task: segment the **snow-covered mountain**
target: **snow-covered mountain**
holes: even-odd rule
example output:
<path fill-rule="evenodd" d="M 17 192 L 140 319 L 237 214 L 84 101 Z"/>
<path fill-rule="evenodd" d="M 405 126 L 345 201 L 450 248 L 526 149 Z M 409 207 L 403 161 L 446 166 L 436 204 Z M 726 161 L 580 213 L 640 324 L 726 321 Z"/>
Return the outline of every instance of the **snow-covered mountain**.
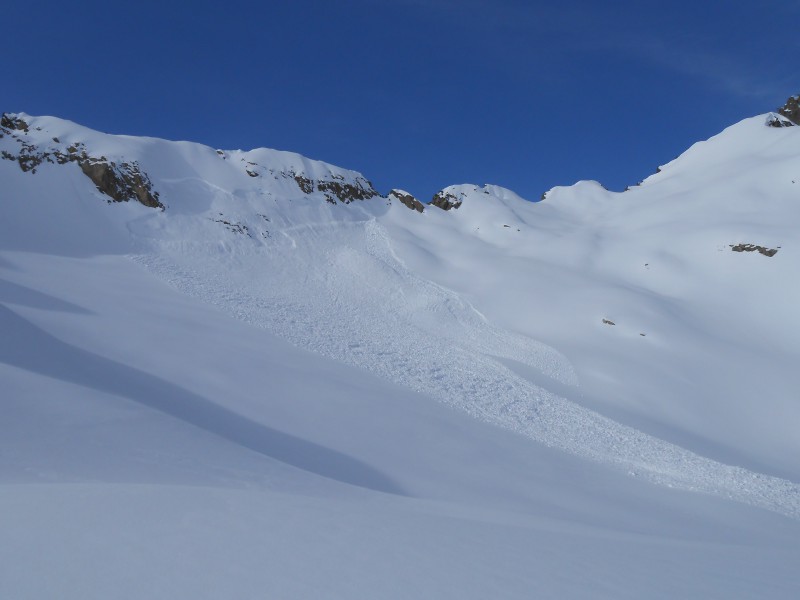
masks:
<path fill-rule="evenodd" d="M 399 188 L 381 196 L 363 175 L 295 154 L 266 149 L 223 151 L 192 143 L 102 134 L 61 119 L 5 113 L 0 124 L 0 377 L 2 387 L 0 440 L 0 598 L 159 598 L 279 597 L 284 598 L 642 598 L 786 598 L 800 587 L 800 372 L 800 253 L 800 136 L 790 101 L 783 110 L 745 120 L 690 149 L 637 186 L 616 194 L 591 181 L 552 189 L 535 203 L 497 185 L 448 186 L 426 204 Z"/>

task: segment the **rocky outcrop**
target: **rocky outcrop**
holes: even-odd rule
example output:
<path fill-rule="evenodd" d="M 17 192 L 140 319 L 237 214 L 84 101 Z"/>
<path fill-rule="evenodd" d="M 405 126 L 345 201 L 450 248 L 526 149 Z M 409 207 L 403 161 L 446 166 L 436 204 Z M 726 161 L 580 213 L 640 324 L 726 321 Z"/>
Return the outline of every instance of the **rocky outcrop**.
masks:
<path fill-rule="evenodd" d="M 251 177 L 259 177 L 260 175 L 255 169 L 255 167 L 258 167 L 257 163 L 246 161 L 243 158 L 242 161 L 246 163 L 245 170 L 246 174 Z"/>
<path fill-rule="evenodd" d="M 796 125 L 800 124 L 800 95 L 796 95 L 787 99 L 787 102 L 776 111 L 781 115 L 789 120 Z"/>
<path fill-rule="evenodd" d="M 302 192 L 307 195 L 320 191 L 325 197 L 326 201 L 332 204 L 342 203 L 347 204 L 357 200 L 364 200 L 379 196 L 378 192 L 374 188 L 371 182 L 360 176 L 349 182 L 341 175 L 332 174 L 329 179 L 311 179 L 303 173 L 288 173 L 295 181 Z"/>
<path fill-rule="evenodd" d="M 786 117 L 775 113 L 769 113 L 766 121 L 766 125 L 770 127 L 781 128 L 787 127 L 791 127 L 796 124 Z"/>
<path fill-rule="evenodd" d="M 457 209 L 462 205 L 463 200 L 451 192 L 443 190 L 434 195 L 430 204 L 446 211 L 453 209 Z"/>
<path fill-rule="evenodd" d="M 765 256 L 770 257 L 774 256 L 777 253 L 780 246 L 776 248 L 769 248 L 752 244 L 738 244 L 728 246 L 735 252 L 757 252 Z"/>
<path fill-rule="evenodd" d="M 121 202 L 133 200 L 149 207 L 165 209 L 149 178 L 140 168 L 137 162 L 113 162 L 104 157 L 93 157 L 88 154 L 84 145 L 80 143 L 72 144 L 64 149 L 57 138 L 53 138 L 53 142 L 56 146 L 43 149 L 29 142 L 26 135 L 29 131 L 29 125 L 22 118 L 4 113 L 0 121 L 0 133 L 8 136 L 18 144 L 18 148 L 14 153 L 4 149 L 0 154 L 0 158 L 17 162 L 23 172 L 35 174 L 38 167 L 43 163 L 58 164 L 77 163 L 81 170 L 95 185 L 99 191 L 115 202 Z"/>
<path fill-rule="evenodd" d="M 379 195 L 370 182 L 364 179 L 357 179 L 354 183 L 349 183 L 335 180 L 331 181 L 321 180 L 317 182 L 317 189 L 325 195 L 328 202 L 335 203 L 334 198 L 346 204 L 358 200 L 365 200 Z"/>
<path fill-rule="evenodd" d="M 305 194 L 309 194 L 313 193 L 314 189 L 314 182 L 310 179 L 302 175 L 292 174 L 293 177 L 301 191 Z"/>
<path fill-rule="evenodd" d="M 10 130 L 22 131 L 26 134 L 29 130 L 29 125 L 22 119 L 13 114 L 3 113 L 0 119 L 0 127 Z"/>
<path fill-rule="evenodd" d="M 389 201 L 396 200 L 405 206 L 420 213 L 424 213 L 424 205 L 412 195 L 401 190 L 393 189 L 388 194 Z"/>
<path fill-rule="evenodd" d="M 164 209 L 164 207 L 159 200 L 158 193 L 153 191 L 150 179 L 142 172 L 136 162 L 128 163 L 122 163 L 106 162 L 89 158 L 89 159 L 77 161 L 83 173 L 90 178 L 100 192 L 117 202 L 123 202 L 135 199 L 145 206 Z"/>

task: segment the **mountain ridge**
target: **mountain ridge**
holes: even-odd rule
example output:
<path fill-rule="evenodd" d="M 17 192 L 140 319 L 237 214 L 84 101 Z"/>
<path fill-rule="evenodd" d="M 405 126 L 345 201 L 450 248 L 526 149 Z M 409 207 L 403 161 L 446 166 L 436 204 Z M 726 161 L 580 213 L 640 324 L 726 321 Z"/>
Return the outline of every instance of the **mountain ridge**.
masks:
<path fill-rule="evenodd" d="M 25 113 L 4 112 L 0 121 L 0 135 L 9 137 L 20 144 L 16 153 L 7 148 L 2 151 L 2 159 L 18 161 L 23 171 L 34 170 L 43 161 L 60 163 L 77 162 L 106 195 L 117 201 L 124 195 L 131 199 L 136 198 L 147 206 L 161 208 L 157 198 L 149 194 L 147 182 L 137 180 L 136 164 L 127 164 L 124 157 L 117 153 L 116 160 L 120 165 L 121 172 L 113 172 L 101 152 L 95 152 L 88 156 L 80 138 L 104 136 L 121 140 L 134 139 L 159 143 L 189 144 L 206 153 L 213 148 L 194 142 L 183 142 L 147 137 L 133 138 L 124 135 L 104 134 L 56 117 L 34 117 Z M 419 206 L 434 206 L 447 211 L 458 207 L 463 199 L 464 188 L 472 184 L 455 184 L 444 187 L 425 203 L 403 190 L 392 189 L 384 194 L 378 192 L 370 181 L 360 172 L 339 167 L 323 161 L 307 158 L 297 153 L 260 147 L 248 151 L 236 150 L 213 150 L 222 161 L 231 158 L 240 162 L 244 172 L 251 177 L 276 176 L 293 178 L 303 193 L 322 192 L 326 201 L 347 203 L 374 198 L 388 198 L 392 192 L 403 192 L 394 199 L 420 213 Z M 781 118 L 795 124 L 797 96 L 793 96 L 777 111 Z M 546 199 L 559 189 L 592 184 L 589 180 L 583 180 L 569 186 L 557 186 L 544 192 L 539 200 L 524 200 L 534 202 Z M 638 184 L 625 190 L 629 191 L 645 183 L 661 179 L 660 173 L 671 166 L 674 160 L 659 167 L 656 172 Z M 77 139 L 62 143 L 56 132 L 66 129 L 78 130 Z M 751 119 L 766 119 L 766 125 L 774 126 L 775 113 L 766 113 Z M 21 139 L 20 135 L 35 137 L 37 132 L 43 134 L 35 141 L 43 149 L 37 153 L 37 144 Z M 696 144 L 680 155 L 694 151 Z M 49 132 L 53 134 L 52 139 L 45 139 Z M 462 194 L 461 201 L 455 195 Z M 506 190 L 518 197 L 512 190 Z"/>
<path fill-rule="evenodd" d="M 627 193 L 613 192 L 592 181 L 551 189 L 543 202 L 529 202 L 501 186 L 462 184 L 442 189 L 443 210 L 396 189 L 381 197 L 362 174 L 271 149 L 227 152 L 192 143 L 100 134 L 57 119 L 7 115 L 3 121 L 0 168 L 0 379 L 3 391 L 0 430 L 0 509 L 16 517 L 1 524 L 0 595 L 140 598 L 168 588 L 172 597 L 246 596 L 507 598 L 788 597 L 797 589 L 800 529 L 799 403 L 800 299 L 799 129 L 766 127 L 764 115 L 743 120 L 686 152 Z M 144 204 L 135 187 L 145 185 L 162 207 Z"/>

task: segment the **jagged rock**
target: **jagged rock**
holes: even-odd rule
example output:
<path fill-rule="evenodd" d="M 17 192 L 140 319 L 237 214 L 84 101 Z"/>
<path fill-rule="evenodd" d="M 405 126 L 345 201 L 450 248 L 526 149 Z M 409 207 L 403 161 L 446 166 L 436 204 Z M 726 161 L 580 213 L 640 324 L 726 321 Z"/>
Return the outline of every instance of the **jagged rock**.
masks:
<path fill-rule="evenodd" d="M 3 113 L 0 119 L 0 126 L 7 129 L 12 130 L 22 131 L 26 133 L 29 131 L 29 125 L 22 119 L 13 114 Z"/>
<path fill-rule="evenodd" d="M 19 146 L 19 151 L 15 154 L 4 149 L 0 155 L 3 159 L 16 161 L 23 172 L 36 173 L 37 167 L 44 163 L 57 164 L 78 163 L 83 173 L 88 176 L 101 192 L 117 202 L 132 200 L 136 200 L 145 206 L 164 209 L 157 192 L 153 191 L 151 181 L 140 169 L 136 162 L 115 164 L 104 157 L 90 157 L 82 143 L 75 143 L 66 148 L 66 152 L 56 149 L 43 150 L 27 141 L 27 136 L 12 133 L 11 137 Z M 13 131 L 28 132 L 28 125 L 20 119 L 4 114 L 2 118 L 2 126 Z"/>
<path fill-rule="evenodd" d="M 11 138 L 20 145 L 17 155 L 3 149 L 1 154 L 2 158 L 8 160 L 16 161 L 23 172 L 28 172 L 35 173 L 38 166 L 45 162 L 63 164 L 77 159 L 73 157 L 63 154 L 57 150 L 53 151 L 42 151 L 36 146 L 29 143 L 19 136 L 11 133 Z"/>
<path fill-rule="evenodd" d="M 756 251 L 765 256 L 770 257 L 774 256 L 778 251 L 780 247 L 776 248 L 768 248 L 763 246 L 759 246 L 752 244 L 739 244 L 735 245 L 730 245 L 732 251 L 737 252 L 752 252 Z"/>
<path fill-rule="evenodd" d="M 780 128 L 787 127 L 791 127 L 795 125 L 790 119 L 781 115 L 774 113 L 769 113 L 766 121 L 766 125 L 770 127 Z"/>
<path fill-rule="evenodd" d="M 796 95 L 788 98 L 786 103 L 776 111 L 781 115 L 789 120 L 796 125 L 800 124 L 800 95 Z"/>
<path fill-rule="evenodd" d="M 346 204 L 356 200 L 365 200 L 374 197 L 378 195 L 371 183 L 365 180 L 361 181 L 357 180 L 354 184 L 335 181 L 317 181 L 317 189 L 326 195 L 328 201 L 332 201 L 332 196 L 336 197 L 342 202 Z"/>
<path fill-rule="evenodd" d="M 104 162 L 93 159 L 79 160 L 79 165 L 84 174 L 92 180 L 101 192 L 118 202 L 127 201 L 135 198 L 143 205 L 154 208 L 165 208 L 158 198 L 158 193 L 152 190 L 152 184 L 147 175 L 141 172 L 137 163 L 124 163 Z"/>
<path fill-rule="evenodd" d="M 396 199 L 405 206 L 420 213 L 424 213 L 424 205 L 412 195 L 401 190 L 393 189 L 388 194 L 389 199 Z"/>
<path fill-rule="evenodd" d="M 294 179 L 303 193 L 308 194 L 313 193 L 314 189 L 313 181 L 306 177 L 301 175 L 294 175 Z"/>
<path fill-rule="evenodd" d="M 311 194 L 316 191 L 323 193 L 327 202 L 336 205 L 337 201 L 348 204 L 356 200 L 365 200 L 379 195 L 370 182 L 362 177 L 358 177 L 352 182 L 346 182 L 342 176 L 332 175 L 333 180 L 312 180 L 304 174 L 290 173 L 290 174 L 304 194 Z"/>
<path fill-rule="evenodd" d="M 430 204 L 444 210 L 458 209 L 462 204 L 463 200 L 450 192 L 442 190 L 434 195 Z"/>

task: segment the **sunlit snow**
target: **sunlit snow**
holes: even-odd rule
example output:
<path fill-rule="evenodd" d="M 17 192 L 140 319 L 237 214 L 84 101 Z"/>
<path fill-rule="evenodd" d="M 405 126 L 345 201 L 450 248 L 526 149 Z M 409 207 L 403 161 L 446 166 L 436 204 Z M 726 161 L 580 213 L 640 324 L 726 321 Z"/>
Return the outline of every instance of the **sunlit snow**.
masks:
<path fill-rule="evenodd" d="M 422 214 L 383 197 L 334 203 L 324 189 L 370 185 L 360 174 L 290 153 L 270 150 L 220 151 L 196 144 L 101 134 L 56 118 L 22 116 L 30 131 L 5 131 L 0 143 L 3 216 L 0 222 L 0 598 L 788 598 L 800 588 L 800 397 L 800 283 L 800 127 L 766 128 L 764 115 L 742 121 L 690 150 L 623 194 L 606 191 L 597 181 L 556 188 L 534 203 L 496 185 L 457 185 L 445 190 L 463 201 L 448 212 L 429 205 Z M 90 155 L 140 164 L 166 208 L 110 202 L 75 164 L 48 163 L 24 173 L 13 157 L 23 142 L 50 152 L 81 142 Z M 742 244 L 777 250 L 773 255 L 732 250 Z M 308 180 L 328 182 L 308 192 Z"/>

